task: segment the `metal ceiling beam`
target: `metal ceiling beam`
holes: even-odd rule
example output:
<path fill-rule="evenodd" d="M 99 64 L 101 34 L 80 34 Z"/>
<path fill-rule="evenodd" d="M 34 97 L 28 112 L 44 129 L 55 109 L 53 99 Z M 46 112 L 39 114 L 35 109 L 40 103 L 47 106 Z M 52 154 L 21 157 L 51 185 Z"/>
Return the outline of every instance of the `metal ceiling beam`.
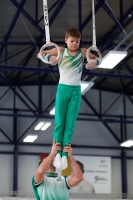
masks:
<path fill-rule="evenodd" d="M 24 42 L 20 41 L 11 41 L 3 42 L 5 41 L 0 41 L 0 45 L 11 45 L 9 46 L 14 45 L 23 45 L 21 46 L 28 45 L 32 45 L 33 48 L 33 44 L 34 45 L 32 41 L 26 40 L 28 41 L 22 41 Z M 36 45 L 41 46 L 45 43 L 41 41 L 38 40 L 40 39 L 36 39 L 35 41 Z M 56 44 L 60 45 L 64 45 L 64 40 L 60 41 L 62 40 L 58 41 L 55 41 Z M 82 45 L 85 45 L 86 43 L 91 44 L 93 43 L 90 41 L 82 41 Z M 98 46 L 99 45 L 101 45 L 105 42 L 101 41 L 97 41 Z M 123 45 L 123 48 L 127 47 Z M 131 46 L 130 49 L 133 49 Z"/>
<path fill-rule="evenodd" d="M 83 95 L 82 98 L 86 103 L 92 110 L 96 115 L 100 120 L 101 118 L 101 116 L 99 114 L 90 103 Z M 103 122 L 104 125 L 115 139 L 116 139 L 116 140 L 119 144 L 121 141 L 120 140 L 113 131 L 107 124 L 106 122 Z"/>
<path fill-rule="evenodd" d="M 118 100 L 121 96 L 123 94 L 118 95 L 118 96 L 109 106 L 102 114 L 105 114 L 111 109 L 109 108 L 113 108 L 112 107 Z"/>
<path fill-rule="evenodd" d="M 0 65 L 0 69 L 12 70 L 25 71 L 38 72 L 42 73 L 41 72 L 51 73 L 55 73 L 59 74 L 59 71 L 55 69 L 48 68 L 44 68 L 28 67 L 19 66 L 4 65 Z M 93 77 L 95 76 L 100 77 L 116 78 L 127 79 L 133 79 L 133 76 L 132 75 L 116 74 L 106 73 L 94 72 L 93 70 L 93 72 L 85 70 L 87 71 L 84 73 L 84 77 L 86 75 Z"/>
<path fill-rule="evenodd" d="M 35 47 L 33 45 L 33 47 L 29 53 L 24 57 L 18 65 L 19 66 L 21 66 L 23 63 L 23 66 L 26 66 L 29 60 L 31 55 L 33 52 Z M 23 72 L 18 72 L 16 76 L 13 81 L 14 82 L 18 82 L 18 80 L 17 80 L 21 74 Z M 17 72 L 15 70 L 11 72 L 9 76 L 10 76 L 15 72 Z"/>
<path fill-rule="evenodd" d="M 0 98 L 1 101 L 3 97 L 9 92 L 10 88 L 9 89 L 8 88 Z"/>
<path fill-rule="evenodd" d="M 102 52 L 106 49 L 110 49 L 109 48 L 111 49 L 112 45 L 111 45 L 115 38 L 117 38 L 117 37 L 122 31 L 118 25 L 115 25 L 114 28 L 113 28 L 110 30 L 109 31 L 104 37 L 104 41 L 105 41 L 103 45 L 102 46 L 101 52 Z M 133 6 L 132 6 L 123 17 L 123 28 L 126 28 L 133 19 L 133 16 L 132 16 L 127 20 L 129 13 L 132 13 L 133 7 Z"/>
<path fill-rule="evenodd" d="M 24 104 L 28 109 L 29 107 L 29 109 L 36 117 L 36 114 L 33 110 L 28 104 L 21 96 L 13 87 L 11 84 L 10 86 L 10 84 L 2 74 L 0 74 L 0 77 L 5 83 L 13 92 L 17 97 L 18 95 L 18 97 Z"/>
<path fill-rule="evenodd" d="M 117 44 L 113 50 L 117 50 L 120 46 L 121 47 L 122 44 L 129 38 L 133 35 L 133 28 L 121 41 Z"/>
<path fill-rule="evenodd" d="M 102 86 L 98 85 L 98 82 L 96 86 L 95 84 L 93 87 L 93 89 L 100 90 L 104 91 L 111 92 L 119 94 L 121 94 L 121 89 L 117 89 L 113 87 L 112 88 L 110 87 Z M 133 96 L 133 91 L 131 91 L 131 92 L 126 90 L 125 93 L 127 95 Z"/>
<path fill-rule="evenodd" d="M 54 98 L 45 109 L 43 112 L 44 115 L 46 111 L 47 112 L 48 110 L 48 115 L 50 110 L 48 109 L 51 109 L 51 106 L 54 106 L 55 100 Z"/>
<path fill-rule="evenodd" d="M 39 32 L 43 37 L 45 37 L 45 33 L 43 29 L 39 26 L 33 18 L 19 5 L 21 4 L 19 4 L 14 0 L 9 0 L 18 8 L 19 12 L 21 12 L 26 18 L 26 20 L 27 18 L 29 22 L 30 20 L 30 22 Z"/>
<path fill-rule="evenodd" d="M 112 92 L 114 93 L 121 94 L 121 89 L 116 88 L 112 87 L 104 86 L 100 86 L 98 83 L 94 85 L 93 88 L 94 89 L 103 91 Z M 19 86 L 17 85 L 22 86 L 30 86 L 28 85 L 32 86 L 36 86 L 38 84 L 37 81 L 30 81 L 30 85 L 29 82 L 29 81 L 22 83 L 21 84 L 17 82 L 17 83 L 14 84 L 14 86 Z M 58 85 L 53 82 L 54 81 L 50 82 L 52 81 L 46 82 L 47 81 L 43 82 L 42 81 L 42 85 L 46 86 L 47 85 Z M 128 95 L 133 96 L 133 90 L 131 89 L 127 90 L 126 88 L 125 94 Z M 0 85 L 3 86 L 5 86 L 4 82 L 3 84 L 1 83 Z"/>
<path fill-rule="evenodd" d="M 130 81 L 129 83 L 125 85 L 125 88 L 129 88 L 133 83 L 133 81 Z"/>
<path fill-rule="evenodd" d="M 40 116 L 38 116 L 33 122 L 21 135 L 18 139 L 17 142 L 19 142 L 26 134 L 35 123 L 39 120 Z M 42 115 L 41 114 L 41 116 L 42 116 Z M 44 119 L 44 116 L 43 117 Z"/>
<path fill-rule="evenodd" d="M 17 119 L 19 119 L 15 116 L 13 118 L 13 136 L 14 148 L 13 161 L 14 159 L 13 166 L 14 164 L 13 169 L 13 191 L 17 191 L 18 186 L 17 181 L 18 183 L 18 153 L 17 138 Z M 17 106 L 16 105 L 16 99 L 14 94 L 13 104 L 14 112 L 16 115 L 17 111 L 15 107 Z"/>
<path fill-rule="evenodd" d="M 38 73 L 38 114 L 41 115 L 42 111 L 42 86 L 41 79 L 41 75 L 42 74 Z"/>
<path fill-rule="evenodd" d="M 87 121 L 94 122 L 98 122 L 107 123 L 105 124 L 109 123 L 111 124 L 114 123 L 112 124 L 116 123 L 120 123 L 133 124 L 133 120 L 121 119 L 110 119 L 110 117 L 108 118 L 96 118 L 92 117 L 94 118 L 89 117 L 91 118 L 84 117 L 80 116 L 82 117 L 78 117 L 77 120 L 78 121 L 84 121 L 89 122 Z M 15 117 L 26 118 L 24 117 L 31 118 L 36 118 L 36 116 L 28 114 L 22 114 L 6 113 L 0 113 L 0 116 L 3 117 Z M 36 122 L 39 119 L 54 119 L 54 116 L 52 116 L 48 114 L 47 115 L 41 114 L 42 115 L 37 115 L 37 119 L 32 123 L 24 133 L 24 135 L 22 134 L 24 136 L 28 131 Z"/>
<path fill-rule="evenodd" d="M 20 137 L 19 137 L 17 141 L 19 142 L 26 134 L 35 123 L 37 122 L 40 117 L 40 116 L 38 117 L 34 120 L 34 122 L 23 132 L 25 133 L 22 133 Z M 41 115 L 41 117 L 42 115 L 44 119 L 44 113 L 48 110 L 47 109 L 50 107 L 48 105 L 42 113 Z M 52 117 L 51 115 L 50 117 Z"/>
<path fill-rule="evenodd" d="M 50 27 L 58 15 L 62 8 L 65 4 L 67 0 L 62 0 L 64 1 L 60 1 L 59 5 L 57 6 L 55 11 L 54 12 L 54 13 L 49 20 L 49 25 Z"/>
<path fill-rule="evenodd" d="M 130 54 L 130 55 L 125 58 L 125 62 L 126 62 L 132 58 L 133 57 L 133 53 Z"/>
<path fill-rule="evenodd" d="M 12 22 L 7 33 L 5 37 L 4 42 L 7 42 L 9 38 L 16 23 L 20 14 L 20 10 L 19 9 L 16 13 Z M 20 4 L 20 5 L 23 9 L 24 3 L 25 5 L 26 0 L 22 0 Z M 0 55 L 1 55 L 3 51 L 5 46 L 3 44 L 0 50 Z"/>
<path fill-rule="evenodd" d="M 31 48 L 33 46 L 30 46 L 23 49 L 24 50 L 19 51 L 16 53 L 10 56 L 5 59 L 1 60 L 0 63 L 6 62 L 5 61 L 10 59 L 18 55 L 19 54 L 20 54 Z M 21 43 L 21 45 L 22 45 L 22 44 Z"/>
<path fill-rule="evenodd" d="M 12 143 L 13 142 L 4 131 L 0 128 L 0 132 L 7 138 L 10 143 Z"/>
<path fill-rule="evenodd" d="M 131 97 L 129 96 L 127 96 L 131 103 L 133 104 L 133 101 Z"/>
<path fill-rule="evenodd" d="M 35 0 L 35 21 L 38 25 L 38 0 Z"/>
<path fill-rule="evenodd" d="M 101 86 L 97 83 L 95 83 L 95 86 L 94 84 L 93 89 L 104 91 L 107 91 L 115 93 L 121 94 L 121 89 L 119 88 L 114 88 L 112 85 L 112 88 L 110 84 L 110 86 Z M 28 85 L 33 86 L 37 86 L 37 84 L 38 84 L 36 80 L 34 81 L 30 81 L 30 84 L 29 81 L 21 82 L 22 83 L 18 82 L 13 84 L 15 86 L 30 86 Z M 46 86 L 49 85 L 47 86 L 52 86 L 52 85 L 54 86 L 58 84 L 56 84 L 52 81 L 44 81 L 43 83 L 42 81 L 42 85 Z M 124 91 L 126 95 L 131 95 L 131 96 L 133 95 L 133 91 L 132 88 L 131 88 L 127 90 L 126 88 L 126 91 Z M 5 84 L 1 82 L 0 84 L 1 86 L 5 86 Z"/>
<path fill-rule="evenodd" d="M 81 22 L 82 24 L 82 1 L 80 0 L 78 0 L 78 29 L 80 32 L 82 36 Z M 80 46 L 81 48 L 82 46 L 82 39 L 81 37 Z"/>
<path fill-rule="evenodd" d="M 120 10 L 120 21 L 123 26 L 123 8 L 124 4 L 123 6 L 123 0 L 119 0 Z"/>
<path fill-rule="evenodd" d="M 124 115 L 123 118 L 125 121 L 126 117 L 126 96 L 124 90 L 125 92 L 125 89 L 123 83 L 121 79 L 119 79 L 119 81 L 120 83 L 123 96 L 123 111 Z M 127 124 L 125 123 L 124 122 L 123 127 L 124 127 L 123 134 L 122 138 L 124 138 L 124 141 L 128 140 L 127 139 Z M 124 136 L 125 137 L 123 137 L 123 136 Z M 123 142 L 123 141 L 122 140 L 122 142 Z"/>
<path fill-rule="evenodd" d="M 105 3 L 105 0 L 97 0 L 97 1 L 106 12 L 117 25 L 118 27 L 119 25 L 117 21 L 112 13 L 108 7 Z"/>
<path fill-rule="evenodd" d="M 18 84 L 19 83 L 20 83 L 27 79 L 30 80 L 28 79 L 38 74 L 38 72 L 36 72 L 34 73 L 29 75 L 22 78 L 17 81 L 17 86 Z"/>
<path fill-rule="evenodd" d="M 36 118 L 31 124 L 21 135 L 17 140 L 18 143 L 22 138 L 23 138 L 33 125 L 37 122 L 39 118 Z"/>
<path fill-rule="evenodd" d="M 49 75 L 49 73 L 44 74 L 41 78 L 41 80 L 43 82 L 43 80 L 45 80 L 47 76 Z M 54 66 L 51 67 L 54 68 Z M 54 78 L 52 77 L 52 78 Z M 50 73 L 51 74 L 51 73 Z"/>
<path fill-rule="evenodd" d="M 20 86 L 17 86 L 17 87 L 22 93 L 26 98 L 34 107 L 36 110 L 37 108 L 37 107 L 33 101 L 32 101 L 30 97 L 29 99 L 29 97 L 23 90 Z"/>
<path fill-rule="evenodd" d="M 122 115 L 118 115 L 114 114 L 116 115 L 108 114 L 103 114 L 102 112 L 102 117 L 103 115 L 104 119 L 115 118 L 119 118 L 119 120 Z M 79 113 L 78 115 L 83 117 L 84 116 L 88 117 L 89 116 L 93 117 L 96 115 L 92 113 Z M 6 111 L 7 113 L 7 111 L 12 113 L 14 110 L 13 108 L 2 108 L 4 107 L 0 108 L 0 111 Z M 28 112 L 29 114 L 30 111 L 26 109 L 22 109 L 24 108 L 20 109 L 16 109 L 17 111 L 17 112 L 21 113 L 19 112 L 26 112 L 27 113 Z M 126 115 L 126 119 L 133 119 L 133 116 Z M 46 111 L 42 113 L 46 116 L 47 115 L 49 115 L 49 111 L 47 111 Z M 46 108 L 49 110 L 50 107 L 49 105 L 49 108 Z M 37 112 L 37 110 L 33 110 L 36 112 Z M 130 102 L 133 103 L 133 100 Z M 131 97 L 129 96 L 127 95 L 127 97 Z"/>
<path fill-rule="evenodd" d="M 92 149 L 90 148 L 94 149 L 92 148 L 97 149 L 106 149 L 119 150 L 119 151 L 123 149 L 127 151 L 132 151 L 133 149 L 132 147 L 128 148 L 124 147 L 117 147 L 113 146 L 115 147 L 109 146 L 103 146 L 87 145 L 80 145 L 72 144 L 72 148 L 74 149 L 75 148 L 82 148 L 82 149 L 84 148 L 89 149 L 87 148 Z M 19 141 L 18 146 L 27 146 L 31 147 L 36 146 L 44 147 L 45 146 L 47 147 L 51 147 L 51 144 L 45 143 L 26 143 L 20 142 Z M 21 155 L 25 155 L 27 154 L 32 155 L 32 153 L 30 152 L 19 152 L 17 153 Z M 7 151 L 0 151 L 1 155 L 2 153 L 5 154 L 13 154 L 13 152 Z M 4 142 L 0 142 L 0 145 L 12 145 L 12 144 Z M 33 155 L 39 155 L 39 153 L 33 152 Z M 131 158 L 132 160 L 132 157 L 128 157 Z"/>
<path fill-rule="evenodd" d="M 89 14 L 82 24 L 81 27 L 81 31 L 84 29 L 89 22 L 91 19 L 92 21 L 92 14 L 93 13 Z M 98 4 L 95 8 L 95 15 L 101 7 L 101 6 L 98 2 Z"/>
<path fill-rule="evenodd" d="M 49 13 L 58 3 L 59 2 L 61 1 L 59 0 L 57 0 L 48 10 Z M 37 23 L 41 23 L 39 22 L 44 19 L 44 14 L 38 21 Z"/>
<path fill-rule="evenodd" d="M 26 57 L 24 57 L 24 58 L 21 62 L 22 64 L 23 60 L 25 60 L 23 64 L 24 69 L 26 65 L 27 65 L 33 54 L 36 49 L 34 46 L 31 51 L 30 51 Z M 19 71 L 16 76 L 14 80 L 16 82 L 17 82 L 22 72 L 23 71 Z M 19 63 L 19 65 L 20 65 L 20 64 Z"/>
<path fill-rule="evenodd" d="M 122 63 L 127 70 L 131 75 L 133 75 L 133 71 L 125 61 L 122 61 Z"/>
<path fill-rule="evenodd" d="M 90 145 L 80 145 L 72 144 L 72 148 L 89 148 L 100 149 L 104 148 L 102 149 L 110 149 L 119 150 L 124 149 L 128 151 L 133 150 L 133 148 L 132 147 L 128 148 L 119 146 L 121 147 L 104 146 Z M 24 143 L 20 142 L 22 143 L 18 143 L 18 145 L 27 146 L 44 146 L 42 147 L 47 146 L 51 147 L 51 144 L 43 143 L 35 143 L 37 144 L 33 143 L 27 144 L 28 143 Z"/>
<path fill-rule="evenodd" d="M 14 143 L 15 147 L 14 145 L 13 159 L 13 192 L 16 192 L 18 189 L 18 147 L 16 143 Z M 13 196 L 15 196 L 14 194 Z"/>
<path fill-rule="evenodd" d="M 116 93 L 120 93 L 121 95 L 121 90 L 117 88 L 104 86 L 103 86 L 99 84 L 102 84 L 106 78 L 105 78 L 103 79 L 102 80 L 102 81 L 95 83 L 94 87 L 93 85 L 93 89 L 95 89 L 104 91 L 108 91 Z M 26 76 L 18 81 L 17 81 L 16 85 L 14 82 L 14 85 L 19 86 L 19 85 L 22 86 L 27 86 L 29 85 L 29 81 L 24 81 L 23 83 L 23 80 L 25 80 L 37 74 L 37 72 L 34 73 L 30 75 Z M 125 86 L 126 89 L 125 94 L 128 95 L 133 95 L 133 94 L 132 90 L 130 93 L 130 90 L 127 90 L 133 82 L 133 81 L 128 81 L 130 82 L 126 85 Z M 56 84 L 52 81 L 47 82 L 45 81 L 41 83 L 43 84 L 41 85 L 57 85 L 57 82 Z M 30 81 L 30 85 L 35 86 L 33 85 L 37 85 L 37 81 Z M 41 80 L 43 80 L 43 77 L 44 79 L 46 74 L 43 75 L 45 76 L 42 76 Z"/>
<path fill-rule="evenodd" d="M 35 28 L 39 31 L 42 36 L 45 37 L 45 32 L 36 22 L 26 11 L 22 8 L 21 7 L 15 0 L 10 0 L 19 10 L 30 22 L 34 27 Z M 61 9 L 64 5 L 66 2 L 66 0 L 63 0 L 63 2 L 62 0 L 56 9 L 54 13 L 50 19 L 49 22 L 49 26 L 51 26 L 51 25 L 56 18 Z"/>
<path fill-rule="evenodd" d="M 102 116 L 102 92 L 103 91 L 99 90 L 99 115 Z"/>

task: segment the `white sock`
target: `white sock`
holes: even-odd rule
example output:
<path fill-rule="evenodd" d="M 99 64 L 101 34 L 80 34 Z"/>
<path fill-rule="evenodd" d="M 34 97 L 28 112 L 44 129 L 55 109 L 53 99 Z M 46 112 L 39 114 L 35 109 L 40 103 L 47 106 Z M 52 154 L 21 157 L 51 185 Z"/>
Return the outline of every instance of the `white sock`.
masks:
<path fill-rule="evenodd" d="M 63 156 L 62 159 L 62 170 L 66 169 L 68 166 L 67 156 Z"/>
<path fill-rule="evenodd" d="M 61 157 L 59 153 L 58 152 L 53 162 L 54 167 L 59 168 L 61 168 L 61 163 L 62 165 L 61 161 L 62 163 L 61 158 Z"/>

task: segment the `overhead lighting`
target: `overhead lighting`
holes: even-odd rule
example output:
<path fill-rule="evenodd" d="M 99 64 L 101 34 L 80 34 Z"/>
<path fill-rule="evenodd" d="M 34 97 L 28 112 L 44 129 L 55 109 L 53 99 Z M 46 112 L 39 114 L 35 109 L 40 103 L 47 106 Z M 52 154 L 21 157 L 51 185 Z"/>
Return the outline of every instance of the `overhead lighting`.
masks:
<path fill-rule="evenodd" d="M 127 56 L 127 51 L 117 51 L 113 50 L 111 51 L 104 57 L 103 57 L 101 65 L 100 64 L 99 68 L 104 68 L 111 69 L 116 66 L 119 62 Z"/>
<path fill-rule="evenodd" d="M 37 130 L 40 130 L 44 124 L 44 122 L 39 122 L 35 128 L 33 129 Z"/>
<path fill-rule="evenodd" d="M 38 136 L 36 135 L 29 135 L 22 141 L 25 142 L 32 142 L 36 140 Z"/>
<path fill-rule="evenodd" d="M 122 143 L 121 144 L 122 147 L 129 147 L 133 146 L 133 140 L 128 140 Z"/>
<path fill-rule="evenodd" d="M 46 122 L 41 129 L 42 130 L 44 131 L 45 130 L 51 125 L 51 122 Z"/>
<path fill-rule="evenodd" d="M 49 113 L 52 115 L 55 115 L 55 107 L 53 107 L 50 111 Z"/>
<path fill-rule="evenodd" d="M 94 82 L 90 82 L 92 81 L 88 82 L 82 81 L 81 84 L 81 93 L 82 95 L 86 93 L 92 86 L 93 88 Z"/>

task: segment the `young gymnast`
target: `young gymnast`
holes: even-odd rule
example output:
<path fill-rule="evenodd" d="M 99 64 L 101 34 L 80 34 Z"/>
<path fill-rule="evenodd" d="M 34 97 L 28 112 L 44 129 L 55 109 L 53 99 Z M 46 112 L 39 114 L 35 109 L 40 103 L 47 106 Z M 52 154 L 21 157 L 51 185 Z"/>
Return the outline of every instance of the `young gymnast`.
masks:
<path fill-rule="evenodd" d="M 55 124 L 54 128 L 53 139 L 55 139 L 56 143 L 60 143 L 61 148 L 63 149 L 69 144 L 71 144 L 74 128 L 78 114 L 80 106 L 81 98 L 81 78 L 83 67 L 84 59 L 86 58 L 86 54 L 87 48 L 79 48 L 80 43 L 81 35 L 78 29 L 74 28 L 70 28 L 65 35 L 65 42 L 68 48 L 60 47 L 61 60 L 57 62 L 56 58 L 58 53 L 57 47 L 50 50 L 43 51 L 42 55 L 44 59 L 52 65 L 58 64 L 59 71 L 60 77 L 59 83 L 57 89 L 55 107 Z M 57 154 L 53 163 L 56 168 L 66 169 L 68 165 L 67 160 L 67 153 L 60 150 L 57 153 Z M 99 65 L 100 65 L 100 59 L 94 55 L 90 53 L 89 58 L 90 56 L 90 61 L 87 65 L 87 69 L 92 69 Z M 40 52 L 37 57 L 41 59 Z"/>

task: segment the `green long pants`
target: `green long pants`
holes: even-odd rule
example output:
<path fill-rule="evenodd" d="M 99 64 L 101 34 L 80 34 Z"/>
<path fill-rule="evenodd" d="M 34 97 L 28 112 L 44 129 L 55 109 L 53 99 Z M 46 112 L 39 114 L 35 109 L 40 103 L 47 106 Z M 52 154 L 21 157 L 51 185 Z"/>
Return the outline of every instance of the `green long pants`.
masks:
<path fill-rule="evenodd" d="M 53 136 L 56 141 L 56 143 L 58 142 L 60 143 L 62 148 L 64 148 L 67 144 L 71 144 L 74 128 L 78 114 L 80 106 L 81 98 L 81 86 L 73 86 L 69 85 L 59 84 L 57 88 L 56 98 L 55 109 L 55 123 L 54 132 Z"/>

